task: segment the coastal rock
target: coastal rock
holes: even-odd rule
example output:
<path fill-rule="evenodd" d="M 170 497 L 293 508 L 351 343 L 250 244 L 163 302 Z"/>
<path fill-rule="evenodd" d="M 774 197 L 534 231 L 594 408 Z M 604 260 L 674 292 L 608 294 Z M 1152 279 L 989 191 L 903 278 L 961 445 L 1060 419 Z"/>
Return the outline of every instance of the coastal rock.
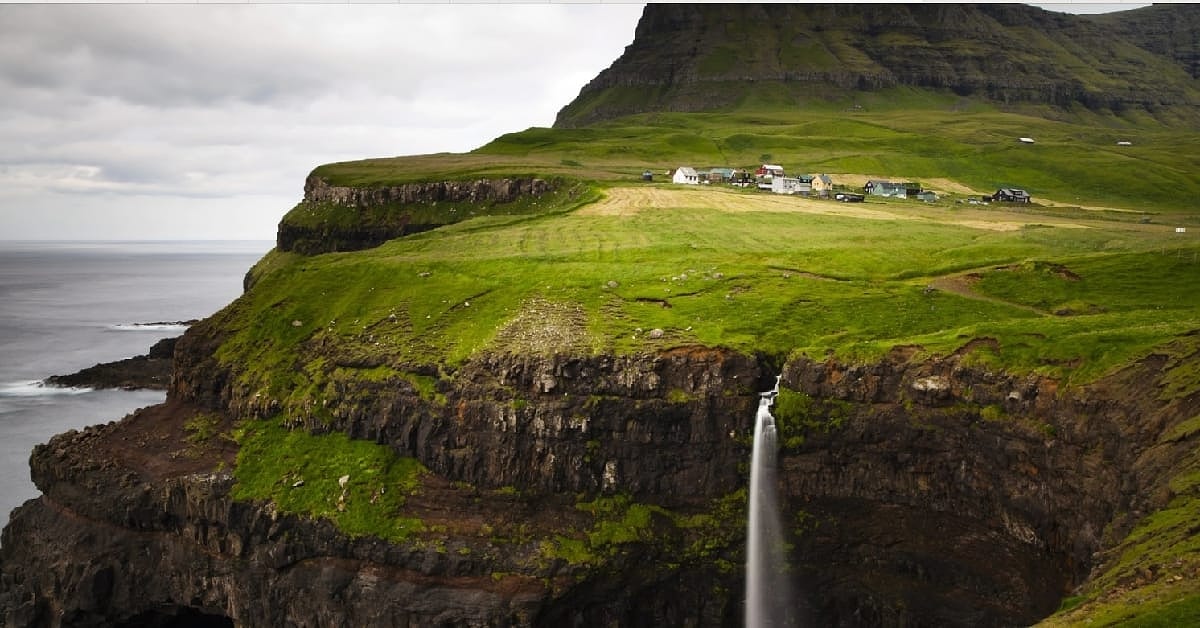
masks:
<path fill-rule="evenodd" d="M 178 337 L 164 338 L 152 345 L 147 354 L 107 363 L 100 363 L 68 375 L 58 375 L 47 377 L 46 383 L 53 386 L 105 389 L 142 389 L 165 390 L 169 387 L 173 366 L 173 352 Z"/>

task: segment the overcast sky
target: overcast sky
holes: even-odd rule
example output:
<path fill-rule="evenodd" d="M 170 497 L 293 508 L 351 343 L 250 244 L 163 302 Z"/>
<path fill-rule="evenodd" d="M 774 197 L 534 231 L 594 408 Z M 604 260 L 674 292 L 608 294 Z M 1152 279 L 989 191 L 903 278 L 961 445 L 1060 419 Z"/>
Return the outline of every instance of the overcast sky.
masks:
<path fill-rule="evenodd" d="M 469 151 L 504 133 L 552 124 L 556 113 L 631 42 L 642 4 L 244 5 L 42 5 L 0 5 L 0 239 L 273 239 L 279 218 L 301 198 L 304 176 L 321 163 L 370 157 Z"/>
<path fill-rule="evenodd" d="M 643 4 L 349 4 L 33 4 L 0 6 L 0 239 L 273 239 L 279 218 L 300 200 L 304 177 L 318 164 L 360 158 L 473 150 L 504 133 L 553 124 L 555 114 L 630 44 Z M 1045 3 L 1045 9 L 1074 12 L 1114 10 L 1119 4 Z"/>

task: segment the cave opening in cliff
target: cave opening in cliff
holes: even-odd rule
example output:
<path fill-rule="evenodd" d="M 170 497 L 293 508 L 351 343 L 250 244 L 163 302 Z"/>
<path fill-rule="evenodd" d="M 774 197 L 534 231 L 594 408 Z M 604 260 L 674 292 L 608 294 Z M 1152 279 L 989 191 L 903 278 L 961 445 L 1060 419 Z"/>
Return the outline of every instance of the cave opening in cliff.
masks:
<path fill-rule="evenodd" d="M 118 628 L 233 628 L 235 624 L 231 618 L 219 614 L 207 613 L 199 609 L 181 606 L 173 606 L 143 612 L 116 626 Z"/>

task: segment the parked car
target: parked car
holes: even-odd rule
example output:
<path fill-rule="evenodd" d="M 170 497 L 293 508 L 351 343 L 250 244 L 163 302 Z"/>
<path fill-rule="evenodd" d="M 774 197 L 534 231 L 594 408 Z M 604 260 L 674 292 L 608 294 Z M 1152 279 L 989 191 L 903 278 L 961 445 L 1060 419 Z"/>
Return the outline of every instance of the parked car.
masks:
<path fill-rule="evenodd" d="M 864 195 L 852 193 L 839 192 L 834 195 L 835 200 L 842 202 L 864 202 Z"/>

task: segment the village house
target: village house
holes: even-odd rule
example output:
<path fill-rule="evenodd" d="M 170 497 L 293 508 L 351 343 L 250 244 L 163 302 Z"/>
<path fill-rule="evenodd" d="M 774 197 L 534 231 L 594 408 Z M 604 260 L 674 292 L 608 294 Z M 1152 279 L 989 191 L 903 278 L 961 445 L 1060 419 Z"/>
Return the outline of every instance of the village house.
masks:
<path fill-rule="evenodd" d="M 1030 196 L 1024 189 L 1010 188 L 1000 188 L 991 198 L 992 202 L 1029 203 L 1033 202 Z"/>
<path fill-rule="evenodd" d="M 770 190 L 774 193 L 779 194 L 807 194 L 811 193 L 811 188 L 812 178 L 808 176 L 791 177 L 781 176 L 772 177 Z"/>
<path fill-rule="evenodd" d="M 698 173 L 693 167 L 682 166 L 676 169 L 672 177 L 672 183 L 682 184 L 698 185 L 700 182 Z"/>
<path fill-rule="evenodd" d="M 762 164 L 755 173 L 758 178 L 772 178 L 776 176 L 785 176 L 784 170 L 781 165 L 766 164 Z"/>
<path fill-rule="evenodd" d="M 907 182 L 900 183 L 880 180 L 869 180 L 863 187 L 864 192 L 872 195 L 904 199 L 915 196 L 921 192 L 920 186 L 915 183 Z"/>
<path fill-rule="evenodd" d="M 755 174 L 757 181 L 757 188 L 764 190 L 772 190 L 772 180 L 776 177 L 784 177 L 785 175 L 782 166 L 770 164 L 763 164 L 756 170 Z"/>
<path fill-rule="evenodd" d="M 813 177 L 811 185 L 812 192 L 821 197 L 828 197 L 831 193 L 832 195 L 833 185 L 832 179 L 826 174 L 820 174 Z"/>
<path fill-rule="evenodd" d="M 723 167 L 715 167 L 709 169 L 707 173 L 707 182 L 715 184 L 726 183 L 732 180 L 734 173 L 734 169 Z"/>

